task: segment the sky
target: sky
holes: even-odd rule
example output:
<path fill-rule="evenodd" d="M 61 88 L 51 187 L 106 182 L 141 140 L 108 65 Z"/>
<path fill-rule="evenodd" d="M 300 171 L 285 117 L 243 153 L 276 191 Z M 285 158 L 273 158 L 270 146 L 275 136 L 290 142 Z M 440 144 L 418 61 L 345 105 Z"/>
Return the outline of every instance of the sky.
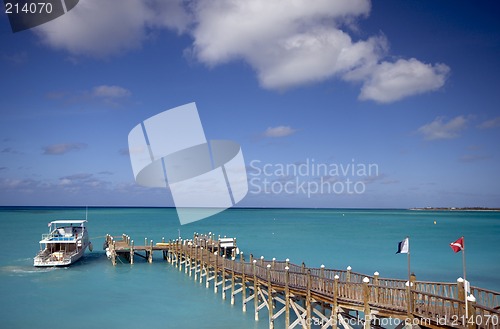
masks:
<path fill-rule="evenodd" d="M 324 0 L 215 0 L 205 1 L 81 0 L 76 7 L 59 18 L 27 31 L 12 33 L 6 13 L 0 15 L 0 206 L 25 205 L 174 206 L 169 188 L 148 188 L 136 184 L 129 155 L 128 136 L 133 127 L 150 117 L 180 105 L 195 102 L 207 139 L 226 139 L 240 144 L 246 167 L 249 191 L 238 207 L 400 208 L 421 207 L 500 207 L 500 12 L 499 1 L 431 0 L 412 1 Z"/>

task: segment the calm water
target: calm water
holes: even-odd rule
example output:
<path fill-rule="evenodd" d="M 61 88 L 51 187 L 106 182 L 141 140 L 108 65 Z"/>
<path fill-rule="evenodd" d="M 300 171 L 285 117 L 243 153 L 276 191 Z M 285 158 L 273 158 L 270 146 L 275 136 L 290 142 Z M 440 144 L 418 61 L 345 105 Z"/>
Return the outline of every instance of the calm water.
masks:
<path fill-rule="evenodd" d="M 350 265 L 354 271 L 369 274 L 378 271 L 382 277 L 406 278 L 407 272 L 407 255 L 395 255 L 398 242 L 409 234 L 410 238 L 412 269 L 418 280 L 455 282 L 462 273 L 462 257 L 451 250 L 449 243 L 464 235 L 466 240 L 467 276 L 472 285 L 500 291 L 500 212 L 426 212 L 399 210 L 230 209 L 216 216 L 184 226 L 180 226 L 174 209 L 144 208 L 89 208 L 89 229 L 95 252 L 88 252 L 80 262 L 68 268 L 40 269 L 32 267 L 32 258 L 38 250 L 41 234 L 46 233 L 48 221 L 65 218 L 85 218 L 85 210 L 81 208 L 0 208 L 0 294 L 2 298 L 0 313 L 2 328 L 53 328 L 55 324 L 71 324 L 72 328 L 96 328 L 105 325 L 126 328 L 267 328 L 267 312 L 262 310 L 260 322 L 253 320 L 253 303 L 249 304 L 248 313 L 242 313 L 240 300 L 233 306 L 205 287 L 163 261 L 159 252 L 152 265 L 137 257 L 133 266 L 125 263 L 113 267 L 102 250 L 105 234 L 120 235 L 127 232 L 138 245 L 146 239 L 157 241 L 177 237 L 179 229 L 183 238 L 189 238 L 195 232 L 218 234 L 237 237 L 238 246 L 248 256 L 251 252 L 256 257 L 288 259 L 297 264 L 305 262 L 307 266 L 318 267 L 322 264 L 328 267 L 344 269 Z"/>

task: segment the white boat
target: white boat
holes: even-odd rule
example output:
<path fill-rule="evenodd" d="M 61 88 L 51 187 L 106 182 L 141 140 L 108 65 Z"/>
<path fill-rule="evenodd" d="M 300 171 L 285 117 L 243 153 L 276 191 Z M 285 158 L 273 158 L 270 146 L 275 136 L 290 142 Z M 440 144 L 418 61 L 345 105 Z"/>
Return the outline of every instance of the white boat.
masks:
<path fill-rule="evenodd" d="M 49 234 L 42 234 L 42 239 L 39 241 L 40 245 L 40 251 L 34 258 L 34 266 L 38 267 L 59 266 L 68 266 L 79 260 L 83 255 L 87 247 L 92 251 L 92 246 L 89 240 L 89 236 L 86 226 L 87 220 L 57 220 L 49 223 Z"/>

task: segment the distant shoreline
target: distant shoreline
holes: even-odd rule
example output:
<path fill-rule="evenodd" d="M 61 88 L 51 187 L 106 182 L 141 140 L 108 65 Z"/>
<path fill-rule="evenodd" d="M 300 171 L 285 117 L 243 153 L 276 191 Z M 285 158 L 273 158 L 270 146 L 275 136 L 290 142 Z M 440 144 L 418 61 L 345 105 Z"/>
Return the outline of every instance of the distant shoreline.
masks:
<path fill-rule="evenodd" d="M 478 207 L 425 207 L 423 208 L 418 207 L 414 208 L 409 208 L 409 210 L 424 211 L 500 211 L 500 208 L 496 208 Z"/>
<path fill-rule="evenodd" d="M 401 208 L 325 208 L 297 207 L 295 208 L 287 207 L 232 207 L 231 210 L 293 210 L 291 209 L 299 210 L 318 210 L 355 211 L 486 211 L 500 211 L 500 208 L 476 207 L 423 207 Z M 151 206 L 129 205 L 87 205 L 89 206 L 81 205 L 0 205 L 0 209 L 49 209 L 54 208 L 77 209 L 104 209 L 108 208 L 127 209 L 176 209 L 175 207 L 169 206 Z"/>

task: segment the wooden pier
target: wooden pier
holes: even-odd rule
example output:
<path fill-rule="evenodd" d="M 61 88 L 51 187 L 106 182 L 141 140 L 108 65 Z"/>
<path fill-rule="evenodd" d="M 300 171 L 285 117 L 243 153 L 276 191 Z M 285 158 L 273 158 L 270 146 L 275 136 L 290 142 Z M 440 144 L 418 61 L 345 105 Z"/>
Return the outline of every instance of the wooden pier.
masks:
<path fill-rule="evenodd" d="M 345 329 L 361 327 L 378 329 L 388 327 L 399 329 L 405 327 L 437 328 L 500 329 L 500 293 L 471 286 L 466 316 L 464 280 L 460 279 L 455 283 L 427 282 L 417 281 L 413 274 L 410 281 L 382 278 L 377 271 L 372 276 L 353 272 L 349 266 L 346 270 L 327 269 L 323 266 L 316 269 L 290 263 L 288 259 L 283 261 L 254 258 L 251 254 L 247 261 L 242 253 L 237 252 L 236 239 L 216 238 L 212 235 L 195 234 L 191 240 L 178 239 L 154 244 L 146 239 L 144 245 L 138 246 L 126 235 L 117 238 L 106 236 L 107 255 L 115 266 L 118 256 L 123 256 L 133 265 L 135 254 L 152 262 L 153 251 L 161 251 L 164 259 L 201 283 L 205 282 L 207 288 L 213 287 L 215 294 L 220 290 L 223 299 L 230 298 L 231 304 L 235 304 L 235 297 L 241 294 L 242 311 L 246 313 L 248 304 L 252 303 L 256 322 L 265 308 L 268 314 L 269 328 L 273 328 L 277 319 L 284 314 L 285 328 L 292 329 L 298 326 L 308 329 L 312 327 L 324 329 L 341 327 Z"/>

